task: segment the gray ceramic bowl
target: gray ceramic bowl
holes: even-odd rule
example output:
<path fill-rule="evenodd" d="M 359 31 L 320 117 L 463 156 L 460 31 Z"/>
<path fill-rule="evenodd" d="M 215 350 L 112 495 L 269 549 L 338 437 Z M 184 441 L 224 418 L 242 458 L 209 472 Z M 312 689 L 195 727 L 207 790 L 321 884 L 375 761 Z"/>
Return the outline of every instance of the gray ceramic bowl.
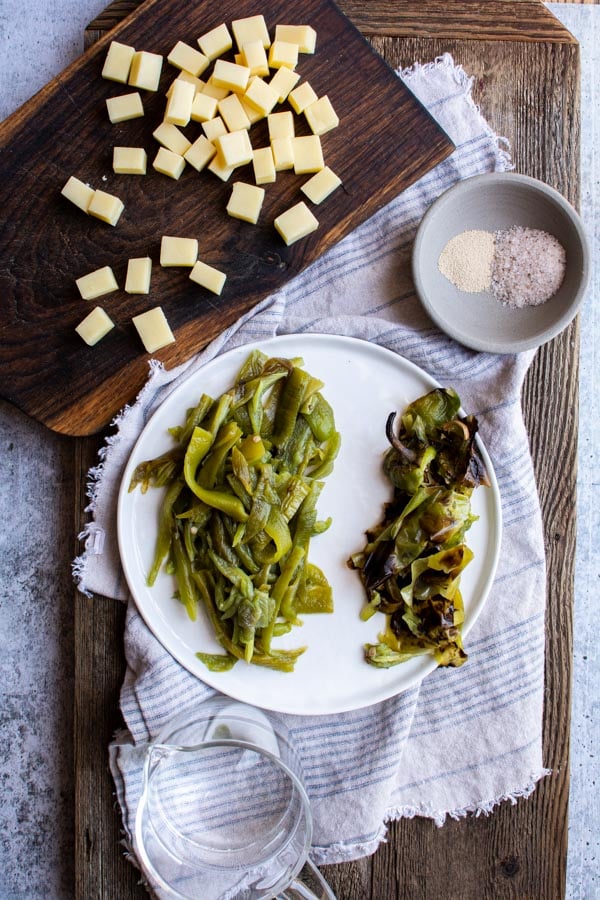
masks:
<path fill-rule="evenodd" d="M 539 346 L 560 333 L 574 318 L 584 297 L 590 274 L 589 250 L 581 219 L 575 210 L 556 190 L 533 178 L 513 173 L 496 173 L 477 176 L 462 181 L 439 197 L 424 216 L 416 235 L 412 260 L 415 286 L 420 299 L 431 318 L 442 330 L 461 343 L 473 349 L 498 353 L 513 353 Z M 438 259 L 447 242 L 453 237 L 467 230 L 505 231 L 514 225 L 542 230 L 554 235 L 566 249 L 566 275 L 557 293 L 542 305 L 516 309 L 503 305 L 490 293 L 467 293 L 459 290 L 438 270 Z"/>

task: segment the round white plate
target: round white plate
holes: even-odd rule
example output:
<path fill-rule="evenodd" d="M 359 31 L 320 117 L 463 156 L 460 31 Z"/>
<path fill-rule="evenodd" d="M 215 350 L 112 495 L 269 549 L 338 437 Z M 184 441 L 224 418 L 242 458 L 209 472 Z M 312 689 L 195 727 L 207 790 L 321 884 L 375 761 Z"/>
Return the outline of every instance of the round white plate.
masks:
<path fill-rule="evenodd" d="M 159 408 L 140 435 L 125 470 L 118 502 L 118 539 L 123 568 L 138 609 L 154 635 L 179 662 L 207 684 L 236 699 L 268 709 L 295 714 L 328 714 L 360 708 L 378 702 L 414 685 L 437 666 L 431 656 L 423 656 L 386 670 L 371 667 L 363 659 L 363 643 L 375 642 L 385 620 L 378 614 L 365 623 L 358 616 L 366 598 L 358 573 L 347 566 L 347 558 L 364 547 L 366 530 L 381 520 L 383 504 L 392 497 L 390 485 L 382 472 L 382 457 L 388 446 L 384 430 L 387 416 L 438 385 L 429 375 L 397 354 L 366 341 L 338 336 L 308 334 L 283 336 L 234 349 L 213 360 L 177 388 Z M 302 357 L 307 371 L 325 383 L 323 392 L 332 406 L 343 443 L 333 472 L 327 479 L 318 503 L 318 518 L 334 518 L 329 530 L 311 540 L 310 559 L 325 572 L 333 589 L 335 613 L 303 616 L 303 626 L 276 640 L 275 647 L 308 646 L 290 674 L 238 662 L 229 672 L 212 673 L 196 658 L 197 651 L 222 652 L 201 610 L 195 623 L 190 621 L 182 605 L 173 598 L 175 580 L 162 571 L 151 589 L 145 581 L 153 557 L 162 489 L 127 492 L 132 474 L 138 463 L 163 453 L 174 444 L 166 429 L 183 422 L 187 408 L 195 405 L 203 392 L 217 397 L 230 387 L 244 361 L 254 346 L 271 356 Z M 479 517 L 468 533 L 468 542 L 475 556 L 462 575 L 461 586 L 465 608 L 464 637 L 468 632 L 483 606 L 494 577 L 500 548 L 501 526 L 500 497 L 490 458 L 480 447 L 493 486 L 474 491 L 472 509 Z"/>

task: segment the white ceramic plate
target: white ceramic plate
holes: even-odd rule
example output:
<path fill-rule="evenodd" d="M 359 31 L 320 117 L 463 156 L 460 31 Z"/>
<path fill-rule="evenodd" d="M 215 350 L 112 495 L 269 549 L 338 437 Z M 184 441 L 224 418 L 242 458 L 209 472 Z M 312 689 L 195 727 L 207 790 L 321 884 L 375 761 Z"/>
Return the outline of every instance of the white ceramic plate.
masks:
<path fill-rule="evenodd" d="M 276 711 L 298 714 L 327 714 L 365 707 L 411 687 L 436 667 L 432 657 L 423 656 L 384 671 L 370 666 L 363 660 L 363 644 L 375 641 L 385 619 L 378 614 L 365 623 L 358 617 L 365 599 L 359 574 L 346 566 L 348 557 L 363 548 L 365 530 L 380 521 L 383 503 L 391 497 L 390 485 L 382 473 L 382 456 L 388 446 L 385 434 L 385 420 L 392 410 L 402 411 L 409 403 L 438 384 L 421 369 L 392 352 L 365 341 L 345 337 L 309 334 L 284 336 L 237 348 L 213 360 L 176 389 L 151 418 L 138 440 L 124 473 L 118 503 L 118 538 L 124 572 L 139 610 L 151 631 L 183 666 L 202 680 L 235 699 Z M 337 427 L 342 436 L 342 448 L 319 499 L 318 516 L 323 519 L 331 515 L 334 521 L 329 530 L 311 540 L 310 559 L 323 569 L 333 588 L 335 613 L 304 616 L 304 624 L 276 641 L 275 647 L 306 645 L 308 649 L 297 661 L 294 673 L 281 673 L 238 662 L 229 673 L 212 673 L 195 657 L 196 651 L 221 652 L 202 613 L 191 623 L 182 605 L 173 599 L 174 579 L 162 572 L 151 589 L 145 583 L 153 556 L 162 489 L 128 492 L 131 476 L 138 463 L 164 453 L 173 443 L 166 429 L 183 421 L 186 409 L 196 404 L 203 391 L 216 397 L 229 388 L 250 350 L 257 346 L 270 356 L 302 357 L 308 371 L 325 382 L 324 394 L 334 408 Z M 476 555 L 463 574 L 461 584 L 465 607 L 464 636 L 468 633 L 484 603 L 494 577 L 500 548 L 501 520 L 499 490 L 489 456 L 481 449 L 493 486 L 474 491 L 473 508 L 479 519 L 468 532 L 468 543 Z"/>

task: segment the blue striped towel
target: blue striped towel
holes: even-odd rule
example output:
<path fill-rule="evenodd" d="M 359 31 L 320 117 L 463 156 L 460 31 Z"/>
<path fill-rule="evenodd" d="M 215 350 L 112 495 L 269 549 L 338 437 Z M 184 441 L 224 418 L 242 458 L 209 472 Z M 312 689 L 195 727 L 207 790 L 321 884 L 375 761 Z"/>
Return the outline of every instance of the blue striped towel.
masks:
<path fill-rule="evenodd" d="M 302 756 L 314 818 L 313 860 L 319 864 L 344 861 L 372 853 L 386 836 L 386 823 L 398 817 L 428 816 L 441 826 L 447 816 L 488 813 L 500 802 L 528 796 L 545 773 L 542 758 L 542 718 L 544 655 L 545 565 L 540 512 L 520 402 L 520 387 L 533 355 L 499 356 L 469 351 L 434 328 L 414 295 L 410 275 L 410 251 L 416 227 L 432 200 L 461 178 L 511 168 L 509 156 L 472 101 L 470 79 L 447 55 L 399 74 L 456 143 L 456 152 L 281 290 L 232 327 L 199 356 L 172 373 L 156 366 L 136 404 L 122 412 L 90 481 L 92 520 L 85 532 L 85 552 L 74 564 L 80 588 L 125 600 L 127 596 L 115 540 L 115 504 L 120 477 L 131 448 L 148 417 L 179 382 L 225 349 L 283 334 L 309 332 L 357 336 L 397 352 L 458 391 L 465 409 L 477 416 L 498 477 L 504 525 L 499 569 L 490 595 L 468 639 L 469 664 L 457 670 L 435 670 L 421 685 L 374 706 L 330 717 L 284 717 Z M 124 638 L 128 667 L 120 698 L 127 729 L 110 747 L 110 760 L 128 844 L 134 850 L 132 826 L 141 786 L 141 745 L 156 733 L 182 704 L 194 705 L 215 692 L 182 668 L 150 633 L 130 599 Z"/>

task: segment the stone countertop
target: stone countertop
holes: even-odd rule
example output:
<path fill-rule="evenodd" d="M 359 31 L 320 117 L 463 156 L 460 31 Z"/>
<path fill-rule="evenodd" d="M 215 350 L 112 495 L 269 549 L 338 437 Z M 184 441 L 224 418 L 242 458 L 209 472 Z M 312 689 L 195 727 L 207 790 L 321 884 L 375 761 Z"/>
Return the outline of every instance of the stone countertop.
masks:
<path fill-rule="evenodd" d="M 0 400 L 0 444 L 3 462 L 0 495 L 3 524 L 0 541 L 0 670 L 3 687 L 0 714 L 0 900 L 71 897 L 73 893 L 73 710 L 73 588 L 70 571 L 74 535 L 63 528 L 70 516 L 60 503 L 70 503 L 72 454 L 70 439 L 55 435 Z M 594 755 L 599 739 L 600 672 L 593 614 L 600 569 L 593 539 L 600 526 L 600 490 L 596 469 L 599 427 L 596 354 L 600 345 L 600 333 L 593 298 L 600 294 L 600 265 L 595 266 L 592 285 L 581 315 L 578 539 L 574 641 L 571 784 L 567 897 L 577 900 L 600 896 L 600 815 L 597 802 L 598 763 Z M 107 5 L 101 0 L 55 0 L 48 4 L 3 0 L 0 16 L 4 50 L 0 56 L 0 119 L 11 113 L 81 52 L 83 28 Z M 582 211 L 597 264 L 600 259 L 600 161 L 593 149 L 599 145 L 599 88 L 594 77 L 600 64 L 600 9 L 592 5 L 549 4 L 553 11 L 582 43 Z"/>

